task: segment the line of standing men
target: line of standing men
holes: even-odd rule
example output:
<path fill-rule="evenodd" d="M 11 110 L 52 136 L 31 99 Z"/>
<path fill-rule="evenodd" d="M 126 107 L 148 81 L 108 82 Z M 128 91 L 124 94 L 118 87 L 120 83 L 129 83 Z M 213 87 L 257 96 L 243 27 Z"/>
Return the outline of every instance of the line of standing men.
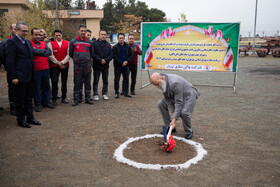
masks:
<path fill-rule="evenodd" d="M 119 81 L 122 74 L 123 78 L 123 84 L 122 92 L 125 97 L 132 97 L 128 92 L 129 75 L 130 71 L 132 76 L 131 94 L 135 96 L 135 88 L 137 72 L 137 56 L 142 54 L 140 47 L 134 43 L 134 35 L 129 35 L 129 44 L 123 41 L 125 36 L 122 32 L 118 34 L 118 43 L 111 50 L 111 46 L 106 40 L 106 30 L 100 30 L 98 40 L 93 41 L 86 37 L 87 30 L 86 25 L 80 25 L 78 31 L 78 36 L 70 41 L 70 43 L 62 39 L 62 32 L 58 29 L 54 31 L 55 40 L 47 43 L 41 41 L 42 31 L 34 27 L 31 31 L 32 41 L 26 39 L 28 31 L 28 25 L 23 22 L 18 22 L 15 26 L 15 36 L 5 42 L 3 50 L 5 54 L 7 67 L 7 79 L 9 83 L 9 92 L 11 84 L 15 91 L 15 109 L 14 111 L 12 105 L 10 109 L 16 113 L 19 126 L 30 128 L 30 124 L 41 125 L 41 123 L 34 118 L 32 106 L 32 97 L 34 97 L 35 109 L 39 113 L 41 104 L 46 107 L 51 108 L 55 107 L 57 99 L 59 74 L 61 74 L 62 86 L 62 103 L 68 103 L 67 96 L 67 82 L 70 56 L 73 60 L 74 66 L 74 79 L 73 106 L 77 106 L 81 101 L 83 84 L 85 88 L 85 103 L 89 104 L 93 104 L 90 94 L 91 92 L 91 64 L 93 64 L 94 77 L 93 86 L 94 100 L 99 100 L 98 91 L 98 84 L 101 74 L 103 82 L 102 96 L 104 100 L 108 100 L 108 88 L 109 62 L 114 58 L 114 68 L 115 78 L 114 82 L 115 98 L 119 98 Z M 52 103 L 50 103 L 50 97 L 49 76 L 51 77 L 52 87 Z M 51 61 L 50 66 L 48 60 Z M 11 105 L 12 101 L 9 100 Z"/>

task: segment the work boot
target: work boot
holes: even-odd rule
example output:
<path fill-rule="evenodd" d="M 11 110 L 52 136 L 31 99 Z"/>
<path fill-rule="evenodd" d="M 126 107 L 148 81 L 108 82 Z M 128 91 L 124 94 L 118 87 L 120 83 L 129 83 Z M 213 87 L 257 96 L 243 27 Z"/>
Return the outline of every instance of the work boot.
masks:
<path fill-rule="evenodd" d="M 90 93 L 92 91 L 88 90 L 85 90 L 85 103 L 89 104 L 93 104 L 93 102 L 91 98 Z"/>
<path fill-rule="evenodd" d="M 190 138 L 191 140 L 193 136 L 193 132 L 191 132 L 187 134 L 186 133 L 185 138 L 189 140 Z"/>
<path fill-rule="evenodd" d="M 37 112 L 41 112 L 42 111 L 42 107 L 41 104 L 35 104 L 35 111 Z"/>
<path fill-rule="evenodd" d="M 79 102 L 76 100 L 74 100 L 72 106 L 77 106 Z"/>
<path fill-rule="evenodd" d="M 91 104 L 90 105 L 94 104 L 92 100 L 93 99 L 89 99 L 85 100 L 86 105 L 87 104 Z"/>

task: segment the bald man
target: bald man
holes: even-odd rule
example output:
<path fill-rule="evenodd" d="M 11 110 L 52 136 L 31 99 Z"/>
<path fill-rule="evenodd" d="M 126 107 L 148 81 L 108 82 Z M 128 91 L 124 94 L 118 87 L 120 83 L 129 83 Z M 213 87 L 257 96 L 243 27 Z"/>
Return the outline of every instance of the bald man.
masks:
<path fill-rule="evenodd" d="M 162 115 L 164 122 L 166 126 L 172 127 L 172 132 L 176 132 L 175 125 L 176 127 L 176 121 L 181 117 L 186 135 L 185 136 L 186 139 L 191 139 L 193 136 L 193 132 L 191 124 L 190 116 L 190 112 L 193 112 L 195 105 L 196 101 L 200 95 L 198 91 L 193 86 L 193 85 L 180 76 L 172 74 L 165 74 L 153 73 L 150 79 L 151 83 L 156 87 L 162 90 L 163 96 L 164 94 L 164 99 L 160 100 L 158 104 L 158 107 Z M 173 115 L 171 120 L 169 113 L 169 109 Z"/>

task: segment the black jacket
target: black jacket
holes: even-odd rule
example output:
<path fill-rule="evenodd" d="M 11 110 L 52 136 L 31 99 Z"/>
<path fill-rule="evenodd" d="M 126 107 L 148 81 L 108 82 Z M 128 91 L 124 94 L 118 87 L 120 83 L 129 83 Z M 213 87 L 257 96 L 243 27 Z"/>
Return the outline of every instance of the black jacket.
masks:
<path fill-rule="evenodd" d="M 43 56 L 47 56 L 49 55 L 47 51 L 47 49 L 34 49 L 30 41 L 26 39 L 26 44 L 22 44 L 18 37 L 14 35 L 14 37 L 10 39 L 5 43 L 6 57 L 7 70 L 9 75 L 9 79 L 13 80 L 14 79 L 18 79 L 20 83 L 21 82 L 27 83 L 31 81 L 35 76 L 35 72 L 34 55 Z"/>
<path fill-rule="evenodd" d="M 115 67 L 122 67 L 123 62 L 120 58 L 120 53 L 119 44 L 115 44 L 117 45 L 114 45 L 113 50 L 114 66 Z M 129 64 L 133 59 L 133 55 L 131 47 L 125 42 L 124 43 L 125 47 L 126 45 L 126 52 L 128 64 L 129 66 Z"/>
<path fill-rule="evenodd" d="M 5 43 L 6 43 L 8 39 L 6 39 L 0 43 L 0 67 L 2 63 L 3 64 L 5 69 L 6 70 L 7 70 L 6 57 L 5 50 L 6 52 L 5 47 Z"/>
<path fill-rule="evenodd" d="M 17 36 L 16 36 L 6 42 L 6 47 L 5 45 L 6 51 L 6 61 L 8 69 L 8 73 L 10 74 L 10 80 L 17 79 L 21 82 L 27 83 L 34 79 L 35 75 L 35 67 L 34 62 L 33 47 L 30 41 L 26 39 L 26 44 L 22 44 L 20 40 L 19 40 Z"/>
<path fill-rule="evenodd" d="M 101 46 L 101 42 L 99 39 L 93 42 L 94 51 L 93 58 L 93 68 L 96 69 L 104 69 L 109 68 L 109 63 L 112 59 L 113 57 L 112 48 L 111 50 L 111 45 L 106 41 L 102 42 L 104 46 L 102 48 Z M 106 63 L 107 64 L 102 65 L 101 62 L 102 59 L 105 59 Z"/>

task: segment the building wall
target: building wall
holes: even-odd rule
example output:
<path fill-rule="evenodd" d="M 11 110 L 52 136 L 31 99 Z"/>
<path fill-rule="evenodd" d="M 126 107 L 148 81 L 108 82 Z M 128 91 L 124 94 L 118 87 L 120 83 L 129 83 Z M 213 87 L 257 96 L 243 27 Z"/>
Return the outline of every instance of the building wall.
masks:
<path fill-rule="evenodd" d="M 86 19 L 87 30 L 88 29 L 90 29 L 92 32 L 92 37 L 95 37 L 97 39 L 99 34 L 100 28 L 100 19 L 91 19 L 90 18 Z"/>
<path fill-rule="evenodd" d="M 5 4 L 0 4 L 0 9 L 8 9 L 8 13 L 15 12 L 21 12 L 27 10 L 21 5 L 15 5 L 9 4 L 11 5 Z"/>

